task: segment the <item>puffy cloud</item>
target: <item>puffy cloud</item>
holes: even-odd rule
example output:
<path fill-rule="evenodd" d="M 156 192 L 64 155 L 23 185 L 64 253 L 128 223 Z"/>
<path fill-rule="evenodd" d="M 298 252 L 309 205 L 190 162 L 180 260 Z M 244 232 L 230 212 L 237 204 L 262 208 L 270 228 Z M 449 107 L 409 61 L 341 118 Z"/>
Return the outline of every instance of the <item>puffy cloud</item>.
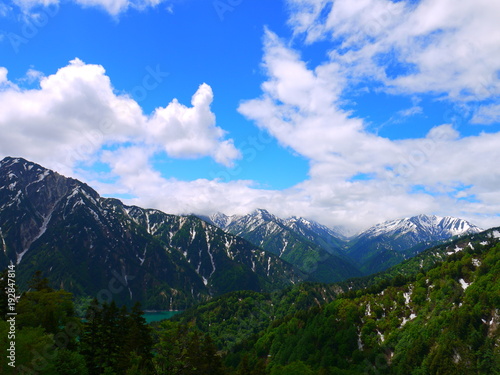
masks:
<path fill-rule="evenodd" d="M 255 208 L 259 204 L 266 205 L 282 193 L 277 192 L 254 189 L 251 181 L 235 181 L 224 183 L 214 180 L 200 179 L 192 181 L 183 181 L 173 178 L 165 178 L 151 165 L 150 156 L 151 152 L 146 147 L 135 146 L 131 147 L 123 147 L 113 151 L 105 151 L 101 160 L 111 166 L 111 173 L 118 177 L 118 181 L 108 185 L 96 180 L 93 184 L 101 191 L 112 195 L 119 193 L 132 195 L 136 198 L 128 199 L 126 203 L 149 207 L 158 208 L 170 213 L 185 214 L 195 213 L 208 214 L 219 211 L 231 213 L 245 213 Z"/>
<path fill-rule="evenodd" d="M 18 89 L 17 85 L 9 81 L 8 76 L 8 71 L 5 67 L 0 67 L 0 93 L 3 91 L 10 89 L 12 90 L 16 90 Z"/>
<path fill-rule="evenodd" d="M 155 142 L 161 143 L 167 153 L 175 157 L 194 157 L 210 155 L 218 162 L 229 166 L 235 158 L 239 158 L 240 154 L 234 146 L 232 140 L 219 141 L 224 137 L 225 133 L 221 128 L 215 126 L 215 116 L 210 109 L 213 98 L 213 93 L 210 86 L 202 84 L 192 98 L 191 109 L 174 100 L 166 107 L 157 109 L 148 123 L 150 135 Z"/>
<path fill-rule="evenodd" d="M 496 213 L 500 212 L 500 206 L 494 197 L 500 193 L 495 175 L 496 162 L 500 157 L 500 150 L 495 146 L 500 140 L 500 133 L 463 137 L 449 124 L 436 124 L 424 138 L 410 139 L 395 141 L 370 133 L 363 119 L 354 117 L 343 108 L 343 94 L 360 78 L 349 70 L 361 67 L 356 60 L 347 64 L 345 50 L 341 59 L 332 52 L 330 60 L 310 69 L 303 61 L 300 55 L 270 31 L 266 31 L 264 46 L 264 65 L 268 78 L 262 85 L 262 95 L 258 98 L 242 102 L 238 111 L 278 139 L 283 146 L 289 147 L 310 160 L 309 179 L 282 193 L 281 205 L 270 203 L 267 207 L 283 214 L 299 214 L 317 219 L 330 225 L 345 224 L 359 228 L 386 219 L 422 213 L 435 213 L 464 217 L 484 226 L 498 224 Z M 371 37 L 387 38 L 382 29 L 370 28 L 355 32 L 345 23 L 344 28 L 318 31 L 318 22 L 303 30 L 308 33 L 310 41 L 325 35 L 325 31 L 351 33 L 344 46 L 363 45 Z M 369 14 L 365 7 L 382 2 L 365 1 L 353 6 L 347 23 Z M 390 89 L 394 87 L 394 81 L 389 80 L 376 64 L 371 67 L 364 61 L 365 66 Z M 396 115 L 409 116 L 422 113 L 422 108 L 416 105 L 411 108 Z M 468 83 L 459 76 L 453 84 L 460 88 L 454 91 L 459 92 L 468 89 Z M 311 22 L 312 16 L 308 13 L 291 21 Z M 338 24 L 338 20 L 327 19 L 324 25 Z M 398 8 L 398 12 L 411 12 L 405 8 Z M 319 2 L 297 1 L 302 4 Z M 339 4 L 344 2 L 337 1 L 331 11 Z M 451 96 L 453 92 L 450 85 L 448 92 Z M 397 22 L 383 19 L 388 23 Z M 317 11 L 312 6 L 310 12 Z M 400 2 L 393 5 L 401 7 Z"/>
<path fill-rule="evenodd" d="M 87 64 L 76 58 L 52 75 L 40 78 L 40 87 L 35 89 L 18 89 L 3 78 L 3 86 L 7 87 L 0 91 L 0 129 L 3 135 L 0 140 L 0 155 L 21 155 L 63 172 L 70 173 L 79 162 L 95 161 L 102 146 L 117 147 L 124 143 L 145 145 L 153 151 L 164 149 L 170 156 L 191 158 L 210 156 L 220 163 L 228 165 L 239 155 L 231 140 L 224 139 L 225 132 L 215 125 L 215 117 L 209 108 L 213 96 L 210 86 L 202 84 L 193 97 L 193 107 L 186 107 L 174 100 L 164 108 L 157 108 L 152 116 L 145 115 L 138 103 L 129 96 L 116 94 L 103 66 Z M 0 76 L 6 77 L 6 70 L 2 68 Z"/>
<path fill-rule="evenodd" d="M 4 84 L 8 82 L 7 78 L 8 70 L 6 68 L 2 67 L 0 67 L 0 85 Z"/>
<path fill-rule="evenodd" d="M 334 64 L 319 65 L 314 71 L 309 70 L 301 60 L 299 54 L 291 51 L 272 33 L 268 31 L 266 36 L 264 65 L 270 78 L 262 85 L 263 93 L 262 97 L 242 103 L 239 108 L 240 112 L 276 137 L 281 143 L 313 161 L 312 175 L 316 174 L 317 163 L 326 163 L 340 176 L 346 178 L 360 169 L 367 169 L 375 163 L 381 165 L 389 162 L 397 155 L 398 147 L 386 139 L 369 134 L 364 129 L 363 119 L 351 117 L 349 113 L 339 107 L 340 93 L 346 83 Z"/>

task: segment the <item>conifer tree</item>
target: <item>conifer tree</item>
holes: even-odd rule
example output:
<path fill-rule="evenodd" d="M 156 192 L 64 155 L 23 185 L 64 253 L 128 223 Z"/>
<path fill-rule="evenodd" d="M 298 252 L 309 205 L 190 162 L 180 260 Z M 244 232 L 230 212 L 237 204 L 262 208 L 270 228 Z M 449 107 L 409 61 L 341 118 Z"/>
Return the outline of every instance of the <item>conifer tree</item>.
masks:
<path fill-rule="evenodd" d="M 84 356 L 87 364 L 89 375 L 101 374 L 101 366 L 98 361 L 100 356 L 101 349 L 100 342 L 102 334 L 102 308 L 95 298 L 88 309 L 85 317 L 86 321 L 84 325 L 83 332 L 80 339 L 81 343 L 81 352 Z"/>
<path fill-rule="evenodd" d="M 129 318 L 129 329 L 126 341 L 130 350 L 129 353 L 133 352 L 141 358 L 141 368 L 148 369 L 152 368 L 152 357 L 153 342 L 151 334 L 151 329 L 147 324 L 140 306 L 140 303 L 136 303 L 131 310 Z"/>
<path fill-rule="evenodd" d="M 33 275 L 31 280 L 29 281 L 28 286 L 31 289 L 35 291 L 45 291 L 50 292 L 54 290 L 49 286 L 49 280 L 45 277 L 43 277 L 41 270 L 37 270 Z"/>
<path fill-rule="evenodd" d="M 118 313 L 119 311 L 114 301 L 109 304 L 103 304 L 102 316 L 101 335 L 101 358 L 100 363 L 105 367 L 109 367 L 115 369 L 117 365 L 120 344 L 122 339 L 118 325 L 119 317 Z"/>

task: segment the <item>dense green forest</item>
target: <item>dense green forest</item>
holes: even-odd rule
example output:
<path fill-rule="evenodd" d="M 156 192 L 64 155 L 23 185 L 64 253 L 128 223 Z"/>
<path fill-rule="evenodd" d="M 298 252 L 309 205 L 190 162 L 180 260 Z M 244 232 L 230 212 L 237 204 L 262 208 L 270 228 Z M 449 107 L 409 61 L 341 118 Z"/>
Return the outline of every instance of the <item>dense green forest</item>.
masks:
<path fill-rule="evenodd" d="M 427 267 L 415 267 L 417 259 L 399 268 L 407 271 L 399 274 L 392 270 L 375 278 L 342 285 L 332 284 L 305 283 L 269 294 L 246 291 L 229 293 L 186 311 L 172 319 L 148 325 L 138 304 L 130 308 L 92 302 L 83 308 L 80 300 L 75 303 L 71 294 L 63 290 L 52 289 L 48 280 L 38 273 L 33 276 L 29 291 L 23 293 L 16 307 L 16 369 L 12 368 L 6 355 L 0 358 L 1 374 L 232 374 L 247 375 L 270 374 L 496 374 L 500 374 L 500 243 L 479 241 L 468 243 L 461 251 L 446 253 Z M 0 351 L 7 354 L 9 326 L 6 314 L 7 299 L 3 292 L 0 326 Z M 6 278 L 2 277 L 1 291 L 6 290 Z M 85 317 L 80 316 L 77 311 L 85 311 Z"/>
<path fill-rule="evenodd" d="M 180 324 L 190 323 L 211 335 L 221 351 L 228 367 L 260 369 L 264 360 L 268 374 L 291 374 L 296 372 L 310 374 L 500 374 L 500 332 L 498 328 L 500 313 L 500 245 L 491 246 L 482 241 L 476 241 L 460 251 L 449 255 L 447 260 L 438 262 L 428 269 L 414 268 L 414 259 L 401 267 L 408 273 L 392 275 L 394 270 L 388 271 L 389 279 L 380 275 L 367 281 L 370 287 L 344 292 L 339 285 L 303 284 L 287 291 L 273 295 L 234 293 L 198 307 L 174 318 Z"/>

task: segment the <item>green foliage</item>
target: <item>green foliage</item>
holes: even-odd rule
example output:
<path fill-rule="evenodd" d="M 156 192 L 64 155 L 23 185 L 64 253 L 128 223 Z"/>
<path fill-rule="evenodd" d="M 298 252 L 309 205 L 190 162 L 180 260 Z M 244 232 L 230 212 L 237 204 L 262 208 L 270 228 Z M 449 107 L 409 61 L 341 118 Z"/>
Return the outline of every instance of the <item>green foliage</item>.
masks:
<path fill-rule="evenodd" d="M 10 340 L 6 340 L 8 333 L 9 325 L 6 321 L 0 320 L 0 349 L 2 353 L 0 360 L 0 373 L 5 374 L 15 374 L 14 368 L 7 364 L 11 361 L 3 354 L 8 352 L 11 341 L 15 343 L 15 370 L 23 371 L 30 374 L 30 371 L 37 372 L 41 374 L 55 374 L 54 360 L 57 356 L 53 335 L 48 334 L 40 327 L 26 327 L 22 329 L 17 328 L 15 339 Z"/>
<path fill-rule="evenodd" d="M 146 323 L 139 305 L 135 305 L 129 314 L 125 306 L 120 309 L 113 303 L 100 305 L 95 300 L 87 311 L 86 320 L 81 338 L 81 352 L 85 358 L 90 375 L 114 372 L 118 374 L 124 373 L 128 370 L 134 370 L 137 374 L 142 371 L 146 373 L 152 371 L 152 347 L 153 343 L 150 330 Z"/>
<path fill-rule="evenodd" d="M 40 292 L 44 291 L 48 292 L 52 292 L 53 290 L 49 285 L 49 280 L 43 276 L 41 271 L 37 270 L 32 277 L 28 285 L 29 288 Z"/>
<path fill-rule="evenodd" d="M 240 363 L 236 372 L 236 375 L 266 375 L 267 373 L 266 368 L 266 364 L 265 360 L 261 359 L 256 360 L 252 361 L 247 354 L 245 355 L 240 362 Z"/>
<path fill-rule="evenodd" d="M 53 291 L 50 289 L 43 289 L 24 293 L 21 298 L 17 306 L 17 311 L 19 315 L 17 321 L 18 327 L 42 327 L 47 333 L 58 334 L 64 327 L 70 323 L 75 325 L 79 325 L 79 319 L 74 316 L 74 311 L 73 307 L 72 294 L 63 290 Z"/>
<path fill-rule="evenodd" d="M 217 353 L 216 348 L 209 335 L 204 335 L 198 330 L 192 327 L 185 325 L 181 325 L 165 321 L 160 327 L 158 334 L 158 341 L 154 348 L 155 350 L 154 365 L 156 372 L 160 374 L 185 375 L 205 374 L 208 375 L 223 375 L 225 372 L 223 368 L 221 359 Z"/>
<path fill-rule="evenodd" d="M 72 294 L 61 290 L 54 290 L 50 287 L 47 279 L 42 277 L 41 272 L 36 272 L 30 283 L 31 291 L 23 293 L 16 307 L 16 316 L 8 319 L 15 319 L 15 330 L 10 329 L 12 322 L 1 322 L 0 329 L 1 337 L 9 338 L 5 342 L 1 340 L 0 350 L 7 352 L 5 345 L 14 343 L 15 351 L 15 369 L 21 373 L 58 374 L 88 374 L 83 358 L 77 351 L 77 339 L 81 329 L 80 321 L 74 314 Z M 2 357 L 1 367 L 1 373 L 9 374 L 14 372 L 13 368 L 4 362 Z M 9 327 L 9 335 L 6 334 Z"/>
<path fill-rule="evenodd" d="M 413 274 L 397 273 L 391 278 L 383 278 L 368 288 L 335 296 L 327 293 L 339 287 L 304 284 L 273 295 L 235 293 L 222 297 L 176 317 L 179 322 L 191 322 L 204 332 L 209 333 L 220 348 L 226 351 L 225 362 L 236 373 L 247 374 L 258 364 L 265 364 L 269 374 L 311 373 L 316 374 L 490 374 L 500 373 L 500 332 L 498 328 L 500 315 L 500 245 L 483 246 L 476 242 L 443 262 L 438 262 L 426 270 L 416 266 Z M 224 345 L 228 337 L 234 344 Z M 251 331 L 250 326 L 261 327 L 256 331 Z"/>
<path fill-rule="evenodd" d="M 214 272 L 211 281 L 212 285 L 216 286 L 219 293 L 221 294 L 239 290 L 249 290 L 260 291 L 261 289 L 258 277 L 252 270 L 244 265 L 235 263 L 228 263 L 224 270 Z"/>
<path fill-rule="evenodd" d="M 296 361 L 284 366 L 276 366 L 271 370 L 270 375 L 313 375 L 316 373 L 312 369 L 301 361 Z"/>
<path fill-rule="evenodd" d="M 16 341 L 17 365 L 26 372 L 34 371 L 41 374 L 126 375 L 172 374 L 243 375 L 315 374 L 319 375 L 340 374 L 409 374 L 414 375 L 455 374 L 500 374 L 500 244 L 474 243 L 430 268 L 415 268 L 413 273 L 397 273 L 391 278 L 382 278 L 365 289 L 342 293 L 340 286 L 306 283 L 270 294 L 247 291 L 230 293 L 188 310 L 184 313 L 156 325 L 154 332 L 145 322 L 140 306 L 136 305 L 129 312 L 126 307 L 118 308 L 114 303 L 101 305 L 94 301 L 88 308 L 83 330 L 76 317 L 71 293 L 53 290 L 38 273 L 32 281 L 33 290 L 23 294 L 18 306 Z M 0 320 L 0 336 L 6 338 L 9 328 L 8 322 Z M 0 363 L 1 374 L 13 373 L 3 357 Z M 0 340 L 0 351 L 7 352 L 7 344 Z M 74 333 L 68 334 L 68 327 L 72 327 Z"/>
<path fill-rule="evenodd" d="M 88 373 L 85 360 L 83 356 L 79 352 L 71 351 L 66 349 L 62 349 L 58 351 L 54 366 L 57 374 L 72 375 L 87 375 Z"/>

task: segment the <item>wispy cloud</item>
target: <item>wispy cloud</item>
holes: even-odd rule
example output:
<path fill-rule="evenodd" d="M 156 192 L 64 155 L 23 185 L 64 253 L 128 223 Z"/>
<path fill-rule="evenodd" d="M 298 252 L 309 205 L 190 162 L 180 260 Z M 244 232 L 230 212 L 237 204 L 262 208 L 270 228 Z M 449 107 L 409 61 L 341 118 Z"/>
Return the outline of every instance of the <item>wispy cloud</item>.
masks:
<path fill-rule="evenodd" d="M 474 114 L 471 120 L 471 123 L 476 124 L 482 124 L 489 125 L 495 123 L 500 123 L 500 104 L 492 104 L 490 105 L 486 105 L 480 106 Z"/>
<path fill-rule="evenodd" d="M 478 12 L 462 5 L 451 11 L 453 16 L 459 16 L 458 11 L 462 11 L 462 29 L 443 11 L 424 1 L 415 6 L 378 0 L 353 3 L 340 0 L 328 7 L 329 1 L 298 1 L 291 1 L 293 13 L 291 18 L 296 34 L 305 33 L 308 44 L 323 39 L 335 39 L 338 47 L 332 47 L 328 60 L 316 66 L 306 65 L 298 51 L 289 47 L 289 43 L 267 29 L 265 38 L 263 62 L 268 78 L 262 85 L 262 96 L 242 103 L 239 109 L 241 113 L 277 138 L 281 144 L 294 150 L 310 160 L 310 179 L 296 186 L 293 198 L 286 196 L 305 212 L 317 217 L 335 216 L 340 223 L 367 223 L 382 219 L 421 212 L 436 212 L 473 217 L 484 209 L 493 212 L 500 210 L 500 206 L 490 197 L 500 193 L 491 183 L 499 179 L 491 175 L 500 154 L 494 144 L 500 140 L 500 134 L 484 134 L 473 137 L 464 137 L 449 124 L 436 124 L 425 138 L 395 141 L 372 134 L 363 118 L 354 117 L 342 108 L 342 94 L 361 82 L 379 81 L 379 88 L 393 94 L 445 93 L 449 100 L 468 100 L 473 92 L 475 101 L 480 97 L 494 98 L 494 91 L 483 92 L 483 86 L 470 78 L 466 68 L 477 56 L 472 57 L 466 62 L 452 62 L 464 52 L 444 48 L 447 42 L 456 48 L 470 24 L 476 25 L 485 11 Z M 387 71 L 390 60 L 376 59 L 378 55 L 390 50 L 402 62 L 416 64 L 416 69 L 403 70 L 404 76 L 389 77 Z M 454 199 L 446 191 L 453 192 L 457 185 L 470 185 L 474 200 Z M 424 113 L 417 99 L 413 106 L 394 115 L 393 121 Z M 487 43 L 479 42 L 478 49 L 488 62 L 498 51 L 486 49 Z M 352 177 L 370 174 L 370 179 L 361 180 Z M 494 66 L 479 64 L 484 73 Z M 404 22 L 411 22 L 417 29 L 406 28 Z M 485 25 L 495 30 L 489 16 Z M 424 190 L 415 193 L 414 186 L 425 186 Z M 434 195 L 426 192 L 444 190 L 444 194 Z M 444 67 L 441 61 L 442 54 L 448 54 Z M 453 78 L 442 70 L 454 71 Z M 490 88 L 498 83 L 492 79 Z M 380 27 L 366 27 L 371 23 Z M 435 33 L 442 28 L 448 31 Z"/>
<path fill-rule="evenodd" d="M 0 3 L 0 17 L 4 17 L 8 15 L 10 13 L 11 9 L 8 5 L 4 3 Z"/>
<path fill-rule="evenodd" d="M 166 0 L 69 0 L 84 7 L 97 7 L 103 9 L 111 15 L 116 16 L 130 9 L 142 10 L 149 7 L 155 7 Z M 16 4 L 27 12 L 28 12 L 35 7 L 40 6 L 59 5 L 61 0 L 15 0 Z M 171 7 L 166 9 L 171 12 Z"/>
<path fill-rule="evenodd" d="M 423 112 L 423 108 L 420 106 L 414 106 L 400 111 L 398 111 L 396 115 L 401 118 L 406 118 L 414 116 L 418 114 L 422 114 Z"/>
<path fill-rule="evenodd" d="M 497 26 L 497 16 L 500 11 L 500 3 L 487 0 L 474 1 L 424 0 L 418 2 L 381 0 L 370 0 L 355 2 L 347 0 L 288 0 L 292 11 L 290 22 L 296 34 L 305 34 L 307 41 L 311 43 L 319 39 L 327 39 L 340 43 L 340 48 L 332 49 L 330 53 L 331 60 L 350 70 L 346 77 L 371 79 L 383 83 L 388 91 L 408 93 L 425 93 L 432 92 L 462 99 L 482 99 L 500 91 L 500 84 L 496 73 L 500 68 L 500 30 Z M 399 75 L 395 76 L 389 73 L 390 66 L 380 57 L 391 54 L 393 62 L 399 65 Z"/>
<path fill-rule="evenodd" d="M 424 113 L 423 107 L 416 105 L 412 106 L 412 107 L 397 111 L 394 115 L 391 116 L 388 120 L 383 123 L 379 125 L 375 125 L 374 128 L 378 131 L 387 126 L 397 124 L 402 124 L 410 118 L 419 115 L 423 115 Z"/>

